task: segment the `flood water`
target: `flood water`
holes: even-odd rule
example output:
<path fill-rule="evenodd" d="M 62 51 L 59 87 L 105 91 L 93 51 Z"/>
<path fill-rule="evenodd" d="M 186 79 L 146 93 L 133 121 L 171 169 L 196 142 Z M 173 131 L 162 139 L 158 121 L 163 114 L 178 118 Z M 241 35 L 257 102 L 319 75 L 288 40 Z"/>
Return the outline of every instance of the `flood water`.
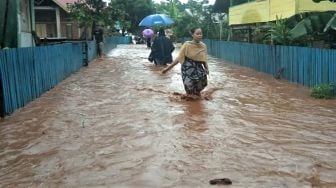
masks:
<path fill-rule="evenodd" d="M 230 178 L 234 184 L 225 187 L 336 187 L 336 100 L 319 100 L 309 97 L 310 89 L 282 80 L 276 80 L 271 76 L 245 68 L 229 64 L 221 60 L 209 57 L 210 77 L 205 93 L 209 100 L 185 101 L 174 95 L 173 92 L 184 93 L 179 64 L 165 75 L 160 74 L 161 69 L 147 61 L 149 50 L 143 45 L 120 45 L 103 60 L 93 62 L 68 78 L 36 100 L 0 121 L 0 187 L 112 187 L 171 188 L 218 187 L 209 184 L 209 180 L 217 178 Z"/>

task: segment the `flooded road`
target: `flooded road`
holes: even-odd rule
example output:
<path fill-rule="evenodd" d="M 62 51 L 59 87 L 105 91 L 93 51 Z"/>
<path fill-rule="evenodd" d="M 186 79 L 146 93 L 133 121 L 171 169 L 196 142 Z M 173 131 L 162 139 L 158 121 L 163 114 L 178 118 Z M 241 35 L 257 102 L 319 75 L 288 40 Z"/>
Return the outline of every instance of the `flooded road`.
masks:
<path fill-rule="evenodd" d="M 210 78 L 205 93 L 211 100 L 184 101 L 173 95 L 174 92 L 184 93 L 179 64 L 164 76 L 160 74 L 161 68 L 157 68 L 147 61 L 148 51 L 144 45 L 121 45 L 110 53 L 104 60 L 94 62 L 71 76 L 33 102 L 0 121 L 0 187 L 114 187 L 169 188 L 218 187 L 209 184 L 209 180 L 217 178 L 230 178 L 233 183 L 230 187 L 336 187 L 336 100 L 317 100 L 309 97 L 309 89 L 281 80 L 276 80 L 271 76 L 248 69 L 228 64 L 218 59 L 209 58 Z"/>

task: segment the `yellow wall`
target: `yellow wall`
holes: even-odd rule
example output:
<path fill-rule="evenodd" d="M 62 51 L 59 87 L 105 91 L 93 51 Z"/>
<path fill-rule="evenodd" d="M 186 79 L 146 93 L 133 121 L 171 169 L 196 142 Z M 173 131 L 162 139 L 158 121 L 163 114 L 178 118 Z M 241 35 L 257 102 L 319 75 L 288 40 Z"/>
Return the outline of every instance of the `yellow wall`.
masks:
<path fill-rule="evenodd" d="M 276 20 L 277 15 L 280 18 L 287 18 L 292 16 L 295 15 L 296 0 L 270 0 L 270 16 L 268 21 L 271 21 Z"/>
<path fill-rule="evenodd" d="M 268 21 L 269 15 L 269 5 L 268 0 L 263 0 L 265 1 L 262 1 L 247 3 L 235 6 L 229 8 L 229 23 L 230 25 L 246 23 L 264 22 Z"/>
<path fill-rule="evenodd" d="M 283 18 L 287 18 L 292 16 L 298 13 L 314 11 L 336 11 L 336 3 L 332 3 L 328 1 L 324 1 L 319 3 L 315 3 L 311 0 L 257 0 L 259 1 L 252 2 L 230 7 L 229 12 L 229 24 L 231 25 L 244 24 L 273 21 L 276 20 L 276 17 Z"/>
<path fill-rule="evenodd" d="M 332 3 L 328 1 L 323 1 L 319 3 L 315 3 L 311 1 L 313 0 L 297 0 L 297 13 L 312 11 L 336 11 L 336 3 Z"/>

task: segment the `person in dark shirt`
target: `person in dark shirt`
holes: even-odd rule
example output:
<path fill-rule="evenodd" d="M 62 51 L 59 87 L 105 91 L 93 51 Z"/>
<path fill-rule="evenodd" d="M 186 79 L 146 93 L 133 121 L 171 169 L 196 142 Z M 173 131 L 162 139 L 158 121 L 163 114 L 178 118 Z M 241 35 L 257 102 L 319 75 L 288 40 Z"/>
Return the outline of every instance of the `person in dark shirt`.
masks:
<path fill-rule="evenodd" d="M 166 63 L 171 63 L 172 61 L 172 53 L 175 48 L 173 44 L 169 38 L 165 36 L 165 32 L 163 28 L 161 28 L 157 37 L 155 38 L 151 47 L 151 52 L 149 58 L 150 61 L 154 61 L 155 65 L 162 65 L 164 66 L 168 64 Z"/>
<path fill-rule="evenodd" d="M 94 37 L 96 41 L 97 55 L 100 57 L 102 57 L 103 54 L 102 53 L 103 37 L 103 30 L 101 28 L 97 28 L 94 32 Z"/>
<path fill-rule="evenodd" d="M 151 48 L 151 43 L 154 36 L 154 31 L 152 29 L 148 28 L 144 30 L 143 30 L 142 34 L 144 39 L 146 40 L 146 42 L 147 48 Z"/>

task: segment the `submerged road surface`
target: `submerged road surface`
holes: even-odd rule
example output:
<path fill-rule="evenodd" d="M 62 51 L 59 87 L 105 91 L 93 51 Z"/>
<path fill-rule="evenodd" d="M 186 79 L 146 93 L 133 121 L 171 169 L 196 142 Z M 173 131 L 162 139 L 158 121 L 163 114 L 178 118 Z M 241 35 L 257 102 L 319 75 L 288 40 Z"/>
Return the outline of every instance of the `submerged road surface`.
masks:
<path fill-rule="evenodd" d="M 228 64 L 218 59 L 209 58 L 210 75 L 209 84 L 204 93 L 210 100 L 184 101 L 172 92 L 184 93 L 179 64 L 165 75 L 160 74 L 161 68 L 156 67 L 146 60 L 150 51 L 143 45 L 120 45 L 104 59 L 92 63 L 71 76 L 33 102 L 0 121 L 0 187 L 99 187 L 172 188 L 217 187 L 209 184 L 209 180 L 217 178 L 230 178 L 233 183 L 230 187 L 301 187 L 336 187 L 336 100 L 317 100 L 309 97 L 309 89 L 281 80 L 276 80 L 271 76 L 248 69 Z"/>

